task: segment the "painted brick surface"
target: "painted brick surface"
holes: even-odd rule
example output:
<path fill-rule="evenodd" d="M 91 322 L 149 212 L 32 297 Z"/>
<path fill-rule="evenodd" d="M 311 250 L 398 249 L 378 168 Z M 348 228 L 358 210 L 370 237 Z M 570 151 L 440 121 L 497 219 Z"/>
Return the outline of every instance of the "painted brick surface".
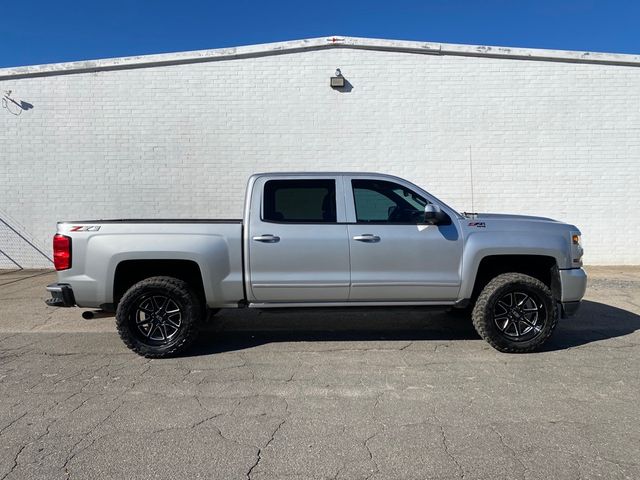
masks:
<path fill-rule="evenodd" d="M 640 176 L 640 73 L 639 67 L 346 49 L 340 48 L 190 64 L 0 80 L 0 93 L 11 89 L 11 98 L 34 106 L 20 113 L 13 103 L 0 110 L 0 217 L 9 219 L 48 253 L 57 220 L 140 217 L 241 217 L 246 178 L 256 171 L 311 170 L 377 171 L 395 174 L 418 183 L 456 209 L 543 215 L 574 223 L 582 229 L 587 264 L 640 264 L 639 180 Z M 330 89 L 328 79 L 338 67 L 353 87 L 347 93 Z M 47 266 L 45 258 L 29 253 L 25 244 L 24 255 L 13 253 L 25 267 Z M 470 162 L 473 166 L 474 203 L 472 208 Z"/>

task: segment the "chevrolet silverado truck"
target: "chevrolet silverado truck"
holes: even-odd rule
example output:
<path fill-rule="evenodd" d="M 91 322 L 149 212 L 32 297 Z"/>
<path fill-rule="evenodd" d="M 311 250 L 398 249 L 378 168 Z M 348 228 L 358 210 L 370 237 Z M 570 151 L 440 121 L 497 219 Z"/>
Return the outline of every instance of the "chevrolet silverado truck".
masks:
<path fill-rule="evenodd" d="M 138 354 L 157 359 L 183 352 L 192 342 L 204 317 L 224 308 L 259 308 L 420 306 L 468 309 L 478 334 L 493 347 L 504 352 L 529 352 L 539 348 L 552 334 L 560 317 L 575 313 L 586 290 L 586 275 L 582 267 L 581 234 L 577 227 L 547 218 L 515 215 L 459 213 L 423 189 L 403 179 L 388 175 L 361 173 L 271 173 L 253 175 L 248 181 L 243 220 L 103 220 L 59 222 L 53 241 L 54 262 L 59 282 L 48 286 L 50 306 L 81 306 L 115 313 L 118 332 L 126 345 Z"/>

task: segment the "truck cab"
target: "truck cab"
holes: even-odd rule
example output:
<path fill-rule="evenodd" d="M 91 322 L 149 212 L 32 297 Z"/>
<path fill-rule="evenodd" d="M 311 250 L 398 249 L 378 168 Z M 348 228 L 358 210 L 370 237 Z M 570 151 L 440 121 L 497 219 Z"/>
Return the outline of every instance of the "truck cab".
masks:
<path fill-rule="evenodd" d="M 359 174 L 310 175 L 290 174 L 255 175 L 250 182 L 251 197 L 247 199 L 245 242 L 245 264 L 252 303 L 265 305 L 274 302 L 294 303 L 303 302 L 341 304 L 348 303 L 411 303 L 415 304 L 452 303 L 457 299 L 461 285 L 463 236 L 455 211 L 443 204 L 436 204 L 429 195 L 403 180 L 387 176 Z M 439 205 L 440 219 L 424 220 L 426 205 Z"/>

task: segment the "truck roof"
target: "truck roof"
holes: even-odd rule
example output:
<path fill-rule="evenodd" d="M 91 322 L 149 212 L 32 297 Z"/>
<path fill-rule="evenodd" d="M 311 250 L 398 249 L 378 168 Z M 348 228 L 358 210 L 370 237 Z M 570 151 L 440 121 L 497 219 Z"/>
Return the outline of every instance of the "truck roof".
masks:
<path fill-rule="evenodd" d="M 311 171 L 313 172 L 305 171 L 290 171 L 286 172 L 267 172 L 257 173 L 252 176 L 282 175 L 297 175 L 314 176 L 337 175 L 371 175 L 394 176 L 383 173 L 377 172 L 358 172 L 336 171 Z"/>

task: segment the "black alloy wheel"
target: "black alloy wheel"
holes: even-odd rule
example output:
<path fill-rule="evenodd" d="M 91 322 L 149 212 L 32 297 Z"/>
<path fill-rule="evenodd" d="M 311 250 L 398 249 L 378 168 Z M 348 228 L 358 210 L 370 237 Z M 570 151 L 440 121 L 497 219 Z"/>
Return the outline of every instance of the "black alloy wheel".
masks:
<path fill-rule="evenodd" d="M 134 284 L 124 295 L 117 306 L 116 321 L 119 334 L 126 346 L 140 355 L 150 358 L 162 358 L 176 355 L 186 350 L 194 340 L 205 312 L 200 298 L 185 281 L 171 277 L 151 277 Z"/>
<path fill-rule="evenodd" d="M 510 353 L 523 353 L 538 350 L 549 338 L 555 329 L 558 319 L 556 302 L 548 286 L 538 279 L 525 274 L 513 272 L 498 275 L 486 284 L 476 300 L 472 313 L 473 324 L 479 335 L 497 350 Z"/>

